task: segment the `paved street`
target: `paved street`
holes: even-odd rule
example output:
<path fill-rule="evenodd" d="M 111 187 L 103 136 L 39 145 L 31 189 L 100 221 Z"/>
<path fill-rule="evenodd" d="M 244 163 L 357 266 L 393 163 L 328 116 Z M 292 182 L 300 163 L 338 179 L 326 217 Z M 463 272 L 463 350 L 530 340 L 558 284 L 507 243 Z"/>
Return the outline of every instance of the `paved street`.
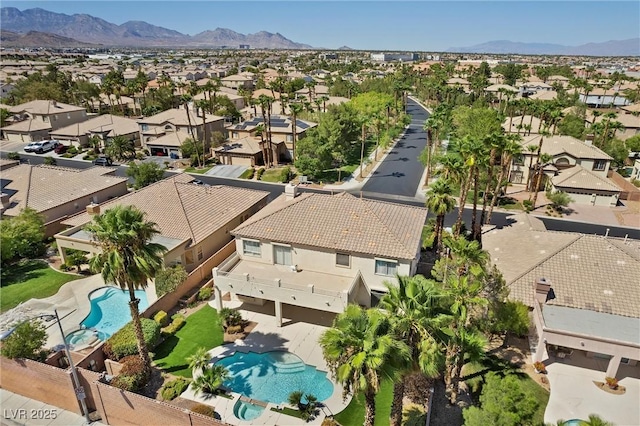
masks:
<path fill-rule="evenodd" d="M 405 134 L 379 165 L 362 189 L 364 192 L 388 194 L 409 197 L 415 197 L 424 171 L 424 167 L 417 158 L 426 146 L 426 133 L 423 129 L 424 123 L 428 116 L 427 111 L 411 99 L 408 98 L 407 111 L 412 117 L 411 123 Z"/>

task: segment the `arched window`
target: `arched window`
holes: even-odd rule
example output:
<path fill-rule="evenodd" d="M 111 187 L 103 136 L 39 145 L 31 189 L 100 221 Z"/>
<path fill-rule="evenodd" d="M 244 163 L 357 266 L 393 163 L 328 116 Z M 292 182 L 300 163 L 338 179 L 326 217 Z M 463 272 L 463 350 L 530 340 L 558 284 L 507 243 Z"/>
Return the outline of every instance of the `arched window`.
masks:
<path fill-rule="evenodd" d="M 568 159 L 563 157 L 564 158 L 560 158 L 555 161 L 555 165 L 560 166 L 565 166 L 570 164 L 569 160 Z"/>

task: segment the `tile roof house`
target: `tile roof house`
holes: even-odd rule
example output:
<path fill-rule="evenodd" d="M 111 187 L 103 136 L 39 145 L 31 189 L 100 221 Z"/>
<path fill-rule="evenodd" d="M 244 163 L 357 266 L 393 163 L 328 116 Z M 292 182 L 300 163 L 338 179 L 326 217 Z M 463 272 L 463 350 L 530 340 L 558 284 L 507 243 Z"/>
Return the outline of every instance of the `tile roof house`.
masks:
<path fill-rule="evenodd" d="M 633 366 L 640 358 L 640 295 L 637 272 L 640 268 L 640 241 L 570 233 L 546 231 L 540 219 L 524 214 L 512 216 L 515 220 L 511 226 L 492 230 L 483 235 L 483 247 L 490 253 L 492 263 L 501 271 L 510 290 L 509 298 L 520 301 L 535 309 L 533 314 L 539 340 L 536 360 L 541 361 L 547 344 L 547 351 L 551 353 L 552 347 L 559 346 L 585 352 L 587 357 L 599 356 L 610 360 L 607 376 L 615 377 L 618 366 L 624 357 Z"/>
<path fill-rule="evenodd" d="M 221 164 L 228 165 L 240 165 L 252 167 L 264 165 L 265 149 L 269 149 L 266 143 L 264 143 L 260 137 L 246 136 L 246 137 L 226 142 L 222 145 L 216 148 L 212 148 L 212 154 L 219 160 Z M 285 142 L 273 142 L 273 158 L 278 159 L 280 153 L 285 151 Z"/>
<path fill-rule="evenodd" d="M 12 107 L 9 111 L 14 115 L 12 124 L 6 126 L 1 129 L 5 138 L 11 141 L 24 142 L 29 142 L 47 139 L 50 131 L 87 120 L 87 114 L 85 108 L 49 100 L 35 100 Z"/>
<path fill-rule="evenodd" d="M 168 136 L 165 141 L 174 141 L 177 139 L 170 133 L 179 133 L 186 134 L 198 141 L 202 141 L 206 137 L 210 143 L 214 131 L 224 133 L 224 117 L 208 114 L 207 113 L 204 117 L 192 109 L 178 108 L 174 108 L 159 113 L 155 115 L 138 120 L 142 139 L 142 146 L 150 151 L 151 155 L 158 155 L 165 156 L 173 154 L 180 158 L 181 154 L 179 148 L 173 143 L 164 144 L 163 140 L 159 139 L 163 136 Z"/>
<path fill-rule="evenodd" d="M 620 195 L 621 189 L 605 176 L 584 168 L 578 164 L 574 166 L 560 171 L 550 180 L 552 192 L 562 191 L 570 195 L 573 201 L 580 204 L 587 204 L 609 206 L 616 206 Z"/>
<path fill-rule="evenodd" d="M 134 206 L 146 213 L 146 219 L 156 223 L 160 232 L 157 241 L 163 244 L 168 250 L 165 254 L 165 264 L 182 264 L 188 272 L 194 269 L 204 260 L 211 256 L 232 240 L 230 231 L 266 205 L 269 192 L 226 186 L 207 186 L 195 185 L 191 176 L 184 174 L 179 175 L 165 179 L 119 198 L 96 206 L 88 207 L 87 211 L 67 219 L 62 223 L 71 227 L 55 236 L 62 256 L 66 247 L 92 252 L 96 250 L 91 244 L 89 235 L 82 229 L 84 225 L 92 220 L 92 214 L 103 212 L 117 205 Z"/>
<path fill-rule="evenodd" d="M 275 143 L 285 142 L 287 148 L 283 153 L 287 159 L 291 159 L 293 155 L 293 132 L 296 131 L 296 140 L 300 140 L 305 137 L 307 130 L 318 125 L 304 120 L 296 119 L 295 130 L 290 116 L 271 114 L 271 129 L 272 141 Z M 234 142 L 239 139 L 256 136 L 256 132 L 260 127 L 264 127 L 262 115 L 258 115 L 248 120 L 231 126 L 227 128 L 230 142 Z"/>
<path fill-rule="evenodd" d="M 557 135 L 549 137 L 538 135 L 530 135 L 525 137 L 519 142 L 523 148 L 523 152 L 521 156 L 512 160 L 509 181 L 516 184 L 523 184 L 527 182 L 531 166 L 531 173 L 537 160 L 537 152 L 530 152 L 526 147 L 538 144 L 543 137 L 542 152 L 553 156 L 550 169 L 554 169 L 543 180 L 541 187 L 547 186 L 548 180 L 555 175 L 556 171 L 579 165 L 583 168 L 601 176 L 606 180 L 612 158 L 603 151 L 587 142 L 583 142 L 570 136 L 561 136 Z"/>
<path fill-rule="evenodd" d="M 136 120 L 108 114 L 91 117 L 85 121 L 67 126 L 50 132 L 51 138 L 77 146 L 86 146 L 91 137 L 96 136 L 101 139 L 102 144 L 117 136 L 121 136 L 127 139 L 134 141 L 136 145 L 140 145 L 140 130 Z"/>
<path fill-rule="evenodd" d="M 427 209 L 358 198 L 346 193 L 335 195 L 308 193 L 297 196 L 297 187 L 288 184 L 284 195 L 274 201 L 256 215 L 232 231 L 236 239 L 237 253 L 213 271 L 218 293 L 230 292 L 245 300 L 260 303 L 269 300 L 276 302 L 276 316 L 281 317 L 280 311 L 283 303 L 332 312 L 341 312 L 348 303 L 358 303 L 367 306 L 377 303 L 377 298 L 386 291 L 385 282 L 394 283 L 396 275 L 415 275 L 420 253 L 421 231 L 426 220 Z"/>
<path fill-rule="evenodd" d="M 83 210 L 88 204 L 100 202 L 123 195 L 127 193 L 127 178 L 115 176 L 116 168 L 92 167 L 85 169 L 74 169 L 52 166 L 20 164 L 2 171 L 2 193 L 9 196 L 9 203 L 2 216 L 16 216 L 26 207 L 34 209 L 44 217 L 47 236 L 51 236 L 60 229 L 59 222 Z"/>

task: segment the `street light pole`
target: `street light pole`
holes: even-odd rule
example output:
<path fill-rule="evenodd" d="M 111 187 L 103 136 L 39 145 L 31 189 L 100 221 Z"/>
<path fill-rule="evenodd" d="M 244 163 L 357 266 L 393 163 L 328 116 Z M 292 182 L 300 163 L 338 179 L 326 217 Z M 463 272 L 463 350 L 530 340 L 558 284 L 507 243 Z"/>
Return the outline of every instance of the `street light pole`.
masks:
<path fill-rule="evenodd" d="M 71 370 L 74 383 L 74 390 L 78 399 L 80 400 L 82 408 L 83 413 L 88 424 L 92 423 L 89 417 L 89 412 L 85 400 L 86 396 L 83 387 L 81 386 L 75 365 L 71 356 L 69 346 L 64 332 L 61 323 L 57 310 L 58 309 L 54 309 L 55 317 L 62 337 L 66 355 L 68 359 Z"/>

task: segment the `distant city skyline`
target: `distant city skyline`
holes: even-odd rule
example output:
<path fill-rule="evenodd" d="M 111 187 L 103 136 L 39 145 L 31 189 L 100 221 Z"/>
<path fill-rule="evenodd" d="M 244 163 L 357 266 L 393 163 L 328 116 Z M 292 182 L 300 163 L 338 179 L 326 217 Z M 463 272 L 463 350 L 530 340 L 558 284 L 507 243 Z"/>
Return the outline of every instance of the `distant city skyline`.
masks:
<path fill-rule="evenodd" d="M 70 15 L 78 13 L 88 14 L 116 24 L 132 21 L 142 21 L 191 35 L 221 27 L 245 34 L 266 31 L 281 34 L 291 40 L 320 48 L 335 49 L 345 45 L 355 49 L 374 50 L 443 51 L 452 47 L 465 47 L 496 40 L 506 40 L 529 43 L 548 43 L 572 46 L 588 43 L 637 38 L 640 33 L 640 1 L 576 1 L 554 2 L 532 1 L 332 1 L 184 1 L 99 1 L 95 0 L 73 1 L 26 1 L 2 1 L 2 7 L 15 7 L 21 10 L 37 8 Z"/>

